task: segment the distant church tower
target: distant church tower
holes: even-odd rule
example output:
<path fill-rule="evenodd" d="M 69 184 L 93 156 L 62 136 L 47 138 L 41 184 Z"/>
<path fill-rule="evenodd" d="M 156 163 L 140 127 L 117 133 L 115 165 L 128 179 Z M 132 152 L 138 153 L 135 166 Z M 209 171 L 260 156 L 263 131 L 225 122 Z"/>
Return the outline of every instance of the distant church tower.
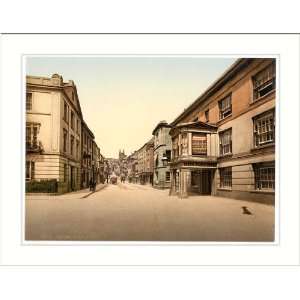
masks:
<path fill-rule="evenodd" d="M 124 160 L 122 159 L 126 158 L 125 152 L 124 148 L 123 151 L 119 150 L 119 160 Z"/>

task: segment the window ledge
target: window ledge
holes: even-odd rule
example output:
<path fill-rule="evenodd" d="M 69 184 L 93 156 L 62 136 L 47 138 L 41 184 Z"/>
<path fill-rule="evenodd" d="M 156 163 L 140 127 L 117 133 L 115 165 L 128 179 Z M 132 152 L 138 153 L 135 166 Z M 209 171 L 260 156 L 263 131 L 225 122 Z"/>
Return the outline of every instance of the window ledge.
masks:
<path fill-rule="evenodd" d="M 252 148 L 251 151 L 254 151 L 266 148 L 270 148 L 275 146 L 275 143 L 271 143 L 263 145 L 256 147 Z"/>
<path fill-rule="evenodd" d="M 251 193 L 255 193 L 268 194 L 275 194 L 275 191 L 273 190 L 250 190 Z"/>
<path fill-rule="evenodd" d="M 223 191 L 232 191 L 232 188 L 227 187 L 229 188 L 223 187 L 219 187 L 216 189 Z"/>
<path fill-rule="evenodd" d="M 223 122 L 223 121 L 228 119 L 228 118 L 232 117 L 232 112 L 231 114 L 221 119 L 219 119 L 217 123 L 218 123 L 218 124 Z"/>
<path fill-rule="evenodd" d="M 276 89 L 273 90 L 269 92 L 263 96 L 260 97 L 256 99 L 252 99 L 252 102 L 251 100 L 250 105 L 254 105 L 258 102 L 259 102 L 264 99 L 265 99 L 269 96 L 274 93 L 275 94 Z"/>
<path fill-rule="evenodd" d="M 224 158 L 228 158 L 232 157 L 233 154 L 231 153 L 223 155 L 222 155 L 217 158 L 221 159 Z"/>

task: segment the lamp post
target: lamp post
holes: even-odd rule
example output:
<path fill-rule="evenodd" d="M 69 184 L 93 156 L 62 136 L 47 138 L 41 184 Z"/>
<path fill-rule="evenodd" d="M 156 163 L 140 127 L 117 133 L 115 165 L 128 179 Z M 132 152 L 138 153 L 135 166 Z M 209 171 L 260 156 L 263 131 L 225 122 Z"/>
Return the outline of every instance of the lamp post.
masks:
<path fill-rule="evenodd" d="M 165 156 L 162 157 L 163 166 L 166 167 L 168 163 L 168 158 Z"/>

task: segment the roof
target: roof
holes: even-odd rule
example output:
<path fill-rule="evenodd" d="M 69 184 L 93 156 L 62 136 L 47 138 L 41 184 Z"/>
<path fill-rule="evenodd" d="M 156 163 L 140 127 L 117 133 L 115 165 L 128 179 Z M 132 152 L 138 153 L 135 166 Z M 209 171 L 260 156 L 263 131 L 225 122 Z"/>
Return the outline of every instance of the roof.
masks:
<path fill-rule="evenodd" d="M 231 79 L 242 69 L 249 65 L 254 59 L 255 58 L 240 58 L 235 61 L 226 71 L 203 92 L 196 100 L 177 117 L 177 118 L 169 125 L 174 126 L 190 113 L 200 104 L 207 99 L 222 87 Z"/>
<path fill-rule="evenodd" d="M 160 121 L 153 130 L 152 133 L 153 136 L 155 132 L 161 127 L 166 127 L 171 128 L 171 124 L 170 126 L 164 119 L 164 121 Z"/>
<path fill-rule="evenodd" d="M 94 140 L 95 137 L 93 133 L 89 128 L 87 124 L 86 124 L 84 120 L 83 119 L 82 123 L 84 127 L 92 137 Z"/>
<path fill-rule="evenodd" d="M 197 129 L 204 129 L 212 131 L 216 131 L 218 127 L 214 125 L 200 121 L 194 121 L 196 122 L 191 122 L 181 123 L 177 125 L 174 126 L 170 131 L 170 135 L 173 135 L 178 129 L 182 128 Z"/>

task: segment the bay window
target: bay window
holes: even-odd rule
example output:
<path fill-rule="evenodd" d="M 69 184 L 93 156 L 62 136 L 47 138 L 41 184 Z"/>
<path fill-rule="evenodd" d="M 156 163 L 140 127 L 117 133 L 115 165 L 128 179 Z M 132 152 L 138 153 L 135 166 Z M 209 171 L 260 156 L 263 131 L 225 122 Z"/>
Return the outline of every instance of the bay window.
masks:
<path fill-rule="evenodd" d="M 192 155 L 207 155 L 207 138 L 206 134 L 198 133 L 193 133 L 192 136 Z"/>

